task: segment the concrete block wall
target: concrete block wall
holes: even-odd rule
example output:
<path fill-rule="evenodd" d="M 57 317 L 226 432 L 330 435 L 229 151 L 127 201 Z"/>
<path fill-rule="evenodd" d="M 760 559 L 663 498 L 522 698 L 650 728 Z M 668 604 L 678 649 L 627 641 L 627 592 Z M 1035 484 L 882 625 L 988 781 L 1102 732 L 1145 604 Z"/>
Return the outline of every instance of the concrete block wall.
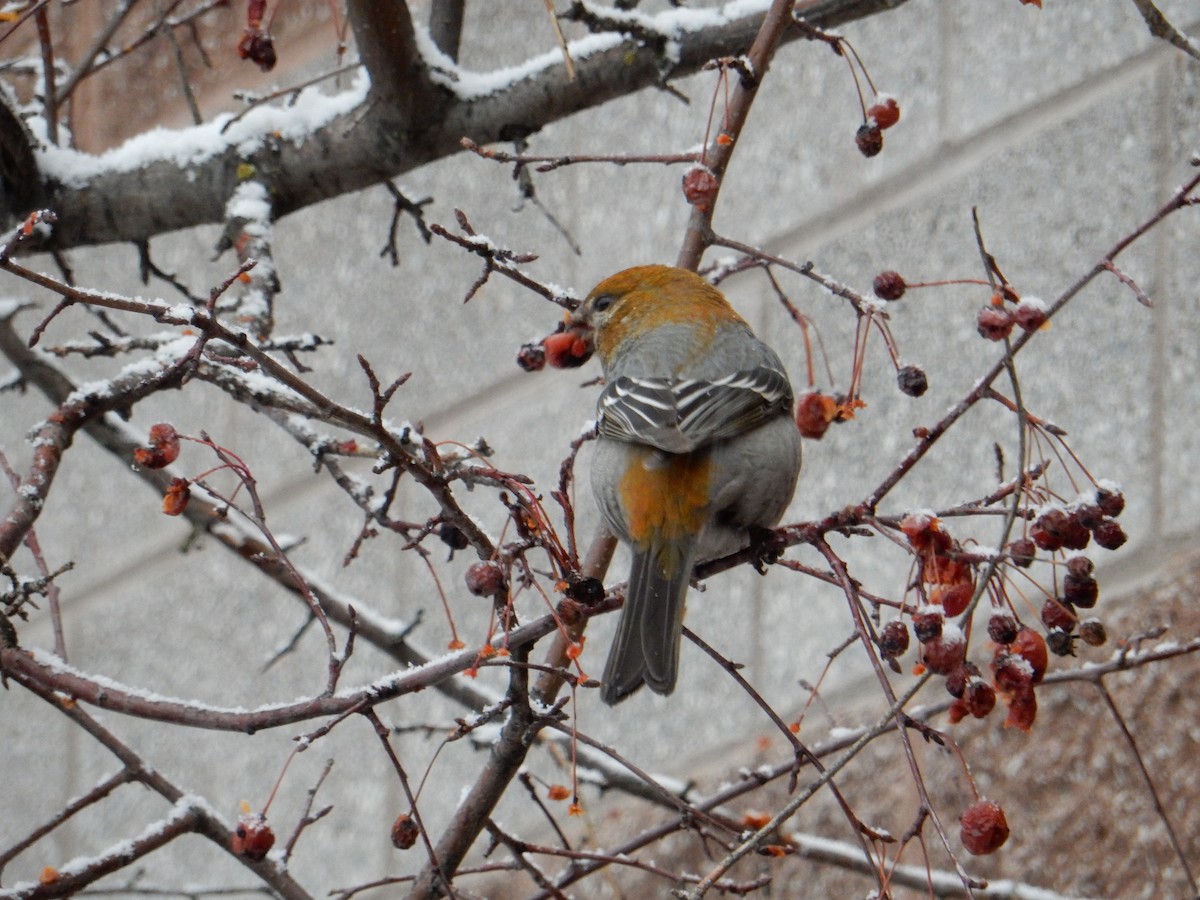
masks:
<path fill-rule="evenodd" d="M 866 293 L 876 272 L 891 267 L 914 280 L 980 276 L 970 210 L 977 207 L 989 249 L 1020 290 L 1052 300 L 1186 179 L 1200 142 L 1200 64 L 1151 38 L 1129 2 L 965 3 L 913 0 L 897 10 L 844 28 L 881 89 L 899 95 L 904 113 L 880 157 L 865 161 L 853 146 L 857 107 L 844 63 L 816 44 L 791 44 L 777 58 L 730 172 L 716 224 L 723 233 L 825 271 Z M 274 251 L 283 284 L 278 333 L 313 331 L 336 341 L 312 376 L 334 396 L 368 401 L 354 354 L 366 355 L 384 378 L 414 372 L 392 407 L 394 417 L 421 421 L 434 439 L 487 437 L 499 468 L 527 472 L 548 492 L 569 441 L 593 414 L 594 389 L 578 386 L 592 371 L 525 375 L 512 364 L 519 343 L 550 331 L 556 310 L 497 278 L 465 307 L 460 301 L 479 272 L 474 260 L 442 241 L 427 247 L 402 223 L 399 268 L 379 258 L 391 206 L 382 190 L 326 203 L 276 224 Z M 42 544 L 77 567 L 63 582 L 72 664 L 125 682 L 221 705 L 254 705 L 318 690 L 321 646 L 314 629 L 296 653 L 260 676 L 245 679 L 300 625 L 295 604 L 204 542 L 181 555 L 187 528 L 160 518 L 154 498 L 129 489 L 103 452 L 85 442 L 73 450 L 39 528 Z M 1185 212 L 1137 245 L 1120 262 L 1156 302 L 1148 311 L 1114 278 L 1101 277 L 1020 358 L 1028 408 L 1066 428 L 1080 457 L 1127 490 L 1129 546 L 1114 558 L 1136 567 L 1166 540 L 1189 540 L 1200 524 L 1197 459 L 1200 356 L 1193 333 L 1200 305 L 1197 217 Z M 540 253 L 533 274 L 583 293 L 602 277 L 634 263 L 674 260 L 686 216 L 675 168 L 581 166 L 538 177 L 539 197 L 584 248 L 579 257 L 534 205 L 518 203 L 507 169 L 464 156 L 401 178 L 411 196 L 433 195 L 429 218 L 451 226 L 456 205 L 498 243 Z M 423 564 L 384 539 L 368 543 L 355 566 L 340 565 L 359 526 L 359 514 L 316 476 L 286 438 L 199 387 L 139 406 L 135 426 L 166 419 L 194 432 L 202 428 L 244 455 L 262 482 L 274 528 L 306 539 L 295 560 L 387 615 L 407 620 L 424 610 L 418 643 L 444 646 L 439 603 Z M 908 450 L 912 427 L 932 424 L 998 353 L 974 334 L 977 288 L 916 291 L 896 306 L 892 324 L 903 355 L 929 371 L 932 389 L 918 401 L 899 394 L 878 343 L 868 364 L 868 407 L 857 420 L 806 446 L 805 468 L 788 520 L 817 517 L 860 498 Z M 723 575 L 690 599 L 688 625 L 747 666 L 743 673 L 783 711 L 801 707 L 831 645 L 853 628 L 838 593 L 780 573 L 763 578 L 745 570 Z M 702 654 L 687 646 L 679 691 L 668 700 L 642 694 L 613 711 L 584 693 L 576 711 L 579 727 L 650 769 L 685 777 L 688 767 L 767 729 L 760 712 L 713 701 L 729 684 Z M 309 785 L 328 755 L 356 760 L 335 768 L 327 787 L 344 818 L 319 839 L 334 850 L 318 861 L 297 858 L 296 875 L 320 891 L 402 869 L 385 830 L 402 803 L 364 727 L 341 729 L 293 767 L 294 784 Z M 47 717 L 22 691 L 0 691 L 7 771 L 23 775 L 0 780 L 0 818 L 1 847 L 115 769 L 115 762 L 78 731 Z M 235 816 L 240 799 L 260 805 L 292 737 L 175 733 L 106 714 L 105 723 L 146 751 L 151 763 Z M 712 77 L 682 81 L 690 106 L 661 91 L 622 99 L 548 128 L 532 141 L 535 152 L 653 152 L 692 147 L 702 134 Z M 1015 460 L 1013 431 L 982 418 L 888 499 L 888 512 L 965 500 L 993 477 L 995 441 Z M 161 813 L 153 798 L 129 796 L 120 812 L 86 818 L 47 841 L 47 865 L 98 850 Z M 779 348 L 798 384 L 805 370 L 799 336 L 758 276 L 742 276 L 726 286 L 739 309 Z M 844 385 L 852 320 L 841 302 L 802 278 L 784 279 L 792 298 L 816 323 Z M 155 260 L 199 287 L 220 281 L 229 260 L 210 261 L 215 228 L 155 240 Z M 456 744 L 438 757 L 425 805 L 434 829 L 452 813 L 461 784 L 481 765 L 478 752 Z M 102 248 L 73 255 L 80 284 L 143 294 L 132 249 Z M 244 877 L 197 838 L 152 859 L 149 871 L 200 881 Z M 471 8 L 463 62 L 482 65 L 513 21 L 496 5 Z M 855 573 L 874 589 L 894 596 L 905 588 L 894 562 L 854 548 Z M 2 420 L 30 425 L 46 414 L 39 397 L 3 394 Z M 450 702 L 422 696 L 420 708 L 388 711 L 402 725 L 447 720 Z M 481 625 L 456 586 L 469 560 L 461 557 L 441 569 L 465 630 Z M 838 666 L 826 696 L 848 698 L 863 690 L 860 664 Z M 600 671 L 614 619 L 592 624 L 585 664 Z M 410 773 L 423 771 L 438 745 L 412 737 L 400 742 Z M 1195 4 L 1178 0 L 1158 5 L 1190 34 L 1200 33 Z M 363 648 L 356 671 L 363 681 L 386 670 L 386 662 Z M 49 624 L 42 618 L 22 630 L 23 641 L 50 646 Z M 586 489 L 578 492 L 584 541 L 596 520 Z M 47 340 L 76 336 L 82 315 L 61 319 Z M 301 789 L 275 801 L 281 821 L 298 811 Z M 479 501 L 472 511 L 498 529 L 497 510 Z M 14 864 L 5 882 L 38 872 Z M 410 505 L 414 519 L 432 511 L 419 499 Z M 519 60 L 528 33 L 511 35 Z M 5 446 L 18 466 L 29 450 Z"/>

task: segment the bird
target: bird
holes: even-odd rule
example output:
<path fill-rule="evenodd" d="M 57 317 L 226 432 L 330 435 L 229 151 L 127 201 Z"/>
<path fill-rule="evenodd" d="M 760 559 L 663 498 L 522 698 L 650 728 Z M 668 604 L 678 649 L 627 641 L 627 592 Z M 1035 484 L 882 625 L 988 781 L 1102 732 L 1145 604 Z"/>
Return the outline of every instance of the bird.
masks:
<path fill-rule="evenodd" d="M 645 265 L 626 269 L 601 281 L 566 320 L 564 343 L 588 349 L 571 366 L 595 353 L 601 361 L 605 385 L 597 403 L 597 439 L 590 480 L 597 504 L 611 531 L 630 548 L 632 561 L 621 615 L 602 678 L 602 700 L 612 706 L 644 685 L 665 696 L 676 687 L 685 599 L 695 565 L 748 547 L 754 531 L 776 525 L 791 501 L 801 466 L 801 437 L 793 416 L 793 391 L 778 354 L 756 336 L 718 289 L 693 271 L 664 265 Z"/>

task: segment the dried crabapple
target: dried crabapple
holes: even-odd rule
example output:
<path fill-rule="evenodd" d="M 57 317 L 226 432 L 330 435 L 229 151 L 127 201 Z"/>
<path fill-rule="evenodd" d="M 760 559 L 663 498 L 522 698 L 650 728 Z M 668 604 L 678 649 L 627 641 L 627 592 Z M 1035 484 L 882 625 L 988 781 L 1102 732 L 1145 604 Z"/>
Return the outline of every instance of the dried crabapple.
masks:
<path fill-rule="evenodd" d="M 1080 623 L 1079 630 L 1079 636 L 1087 645 L 1096 647 L 1104 645 L 1107 641 L 1107 633 L 1104 625 L 1098 619 L 1090 618 Z"/>
<path fill-rule="evenodd" d="M 244 813 L 239 818 L 231 840 L 231 849 L 234 854 L 255 861 L 263 860 L 275 842 L 275 836 L 263 815 L 259 813 Z"/>
<path fill-rule="evenodd" d="M 912 397 L 919 397 L 924 395 L 928 388 L 928 378 L 923 369 L 914 365 L 906 365 L 897 372 L 897 384 L 902 393 Z"/>
<path fill-rule="evenodd" d="M 1028 538 L 1021 538 L 1010 543 L 1007 549 L 1010 561 L 1015 565 L 1021 568 L 1028 568 L 1036 558 L 1037 546 L 1035 542 Z"/>
<path fill-rule="evenodd" d="M 881 629 L 879 637 L 879 645 L 882 656 L 886 659 L 895 659 L 903 655 L 907 650 L 910 642 L 908 629 L 904 622 L 899 620 L 891 620 Z"/>
<path fill-rule="evenodd" d="M 941 636 L 943 629 L 944 615 L 940 609 L 922 609 L 913 615 L 912 620 L 914 633 L 920 643 L 925 643 Z"/>
<path fill-rule="evenodd" d="M 1044 303 L 1037 298 L 1029 297 L 1019 300 L 1013 314 L 1015 323 L 1025 331 L 1035 331 L 1041 328 L 1048 320 L 1047 310 Z"/>
<path fill-rule="evenodd" d="M 986 717 L 994 708 L 996 700 L 995 690 L 991 684 L 981 678 L 976 678 L 969 681 L 963 698 L 972 716 L 981 719 Z"/>
<path fill-rule="evenodd" d="M 879 154 L 883 148 L 883 136 L 881 128 L 877 125 L 868 122 L 861 125 L 856 132 L 855 140 L 859 150 L 865 157 L 870 158 Z"/>
<path fill-rule="evenodd" d="M 978 800 L 965 810 L 960 819 L 960 837 L 964 848 L 974 855 L 986 855 L 996 852 L 1006 841 L 1010 832 L 1003 810 L 998 804 L 987 800 Z"/>
<path fill-rule="evenodd" d="M 393 823 L 390 834 L 392 843 L 397 849 L 404 850 L 411 849 L 415 844 L 420 834 L 420 827 L 412 815 L 408 813 L 400 813 Z"/>
<path fill-rule="evenodd" d="M 947 617 L 956 617 L 965 611 L 974 594 L 974 581 L 961 581 L 953 584 L 939 584 L 930 591 L 929 598 L 931 603 L 941 605 Z"/>
<path fill-rule="evenodd" d="M 903 277 L 897 272 L 893 270 L 886 270 L 876 275 L 873 280 L 873 290 L 876 296 L 887 301 L 895 301 L 900 299 L 907 289 L 907 285 Z"/>
<path fill-rule="evenodd" d="M 1068 572 L 1073 575 L 1081 577 L 1091 575 L 1094 570 L 1094 564 L 1087 556 L 1074 556 L 1067 560 L 1066 564 Z"/>
<path fill-rule="evenodd" d="M 1063 598 L 1077 607 L 1088 609 L 1094 607 L 1098 599 L 1098 584 L 1095 578 L 1089 575 L 1077 575 L 1073 572 L 1069 571 L 1063 580 Z"/>
<path fill-rule="evenodd" d="M 1014 322 L 1012 313 L 1002 306 L 988 305 L 980 309 L 977 315 L 977 330 L 980 336 L 992 341 L 999 341 L 1008 337 L 1011 333 Z"/>
<path fill-rule="evenodd" d="M 996 643 L 1002 645 L 1011 644 L 1016 638 L 1019 626 L 1015 619 L 1011 616 L 1006 614 L 996 614 L 990 617 L 988 624 L 988 635 Z"/>
<path fill-rule="evenodd" d="M 1045 639 L 1036 631 L 1027 627 L 1021 627 L 1011 646 L 1013 652 L 1028 662 L 1032 670 L 1032 683 L 1036 684 L 1041 681 L 1048 667 L 1048 654 Z"/>
<path fill-rule="evenodd" d="M 162 510 L 165 515 L 177 516 L 185 512 L 190 496 L 190 484 L 187 479 L 175 477 L 171 482 L 163 498 L 162 505 Z"/>
<path fill-rule="evenodd" d="M 1016 728 L 1026 733 L 1030 731 L 1036 718 L 1037 708 L 1036 696 L 1032 687 L 1026 687 L 1016 691 L 1009 697 L 1008 708 L 1008 714 L 1004 723 L 1003 728 Z"/>
<path fill-rule="evenodd" d="M 1116 550 L 1127 542 L 1127 537 L 1120 524 L 1111 519 L 1106 519 L 1095 528 L 1092 533 L 1097 544 L 1101 547 L 1108 550 Z"/>
<path fill-rule="evenodd" d="M 1114 518 L 1119 517 L 1125 506 L 1124 496 L 1120 490 L 1105 488 L 1099 488 L 1096 495 L 1097 503 L 1105 515 Z"/>
<path fill-rule="evenodd" d="M 448 522 L 443 522 L 439 527 L 437 532 L 439 539 L 453 551 L 466 549 L 469 545 L 468 539 L 464 532 L 456 526 Z"/>
<path fill-rule="evenodd" d="M 1048 629 L 1060 629 L 1064 631 L 1069 631 L 1073 629 L 1076 623 L 1076 618 L 1069 602 L 1050 597 L 1044 603 L 1041 610 L 1041 620 Z"/>
<path fill-rule="evenodd" d="M 966 649 L 965 638 L 956 626 L 948 626 L 943 629 L 942 635 L 922 644 L 921 658 L 928 669 L 936 674 L 947 675 L 964 664 Z"/>
<path fill-rule="evenodd" d="M 682 179 L 682 188 L 686 199 L 689 204 L 696 207 L 702 211 L 706 211 L 710 208 L 718 193 L 719 185 L 717 177 L 707 166 L 695 165 L 685 173 Z"/>
<path fill-rule="evenodd" d="M 542 370 L 546 363 L 546 349 L 542 343 L 525 343 L 520 347 L 517 357 L 517 363 L 524 371 L 533 372 Z"/>
<path fill-rule="evenodd" d="M 801 396 L 797 402 L 796 423 L 802 436 L 811 439 L 820 439 L 836 416 L 838 405 L 835 397 L 815 391 L 811 391 Z"/>
<path fill-rule="evenodd" d="M 168 423 L 157 423 L 150 428 L 148 436 L 151 448 L 135 448 L 134 453 L 134 459 L 137 464 L 145 468 L 156 469 L 165 467 L 177 459 L 180 447 L 178 434 L 173 426 Z"/>
<path fill-rule="evenodd" d="M 496 561 L 486 560 L 473 563 L 467 570 L 465 578 L 467 587 L 470 593 L 477 596 L 495 596 L 504 592 L 506 588 L 507 580 L 503 567 Z"/>
<path fill-rule="evenodd" d="M 1056 628 L 1047 632 L 1045 640 L 1050 652 L 1061 657 L 1074 656 L 1074 648 L 1075 636 L 1064 630 Z"/>
<path fill-rule="evenodd" d="M 889 95 L 881 95 L 877 96 L 874 104 L 868 108 L 867 113 L 868 119 L 873 121 L 880 129 L 885 130 L 896 124 L 900 118 L 900 110 L 896 99 Z"/>
<path fill-rule="evenodd" d="M 947 551 L 952 547 L 953 541 L 949 534 L 942 529 L 940 521 L 932 513 L 922 512 L 913 512 L 905 515 L 899 524 L 914 550 L 921 554 L 934 554 Z"/>

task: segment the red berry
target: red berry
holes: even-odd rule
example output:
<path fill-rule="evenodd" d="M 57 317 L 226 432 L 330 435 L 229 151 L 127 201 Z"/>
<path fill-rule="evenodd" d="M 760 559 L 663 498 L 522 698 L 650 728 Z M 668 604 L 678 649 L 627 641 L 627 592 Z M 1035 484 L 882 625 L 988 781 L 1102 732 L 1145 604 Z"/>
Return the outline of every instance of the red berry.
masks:
<path fill-rule="evenodd" d="M 703 211 L 707 211 L 715 200 L 719 187 L 719 183 L 715 175 L 708 167 L 697 164 L 687 171 L 682 179 L 682 188 L 687 202 Z"/>
<path fill-rule="evenodd" d="M 1040 329 L 1046 322 L 1048 318 L 1044 303 L 1036 298 L 1024 298 L 1017 305 L 1014 312 L 1014 322 L 1025 331 L 1034 331 Z"/>
<path fill-rule="evenodd" d="M 855 139 L 859 150 L 865 157 L 870 158 L 879 154 L 883 147 L 883 135 L 879 126 L 871 123 L 864 123 L 857 131 Z"/>
<path fill-rule="evenodd" d="M 1028 662 L 1032 670 L 1032 683 L 1037 684 L 1042 680 L 1048 666 L 1048 655 L 1046 642 L 1039 633 L 1027 627 L 1021 627 L 1012 646 L 1012 651 Z"/>
<path fill-rule="evenodd" d="M 1113 520 L 1109 519 L 1100 523 L 1092 533 L 1097 544 L 1106 550 L 1116 550 L 1126 542 L 1127 537 L 1120 524 Z"/>
<path fill-rule="evenodd" d="M 275 837 L 264 816 L 256 813 L 245 813 L 240 816 L 231 841 L 231 849 L 234 854 L 255 861 L 260 861 L 264 859 L 274 843 Z"/>
<path fill-rule="evenodd" d="M 930 671 L 937 674 L 948 675 L 962 666 L 965 659 L 966 647 L 965 640 L 958 627 L 943 628 L 943 635 L 922 644 L 921 655 L 922 661 Z"/>
<path fill-rule="evenodd" d="M 1004 728 L 1016 728 L 1024 732 L 1028 733 L 1031 729 L 1036 717 L 1037 707 L 1035 692 L 1031 687 L 1026 687 L 1013 693 L 1009 700 L 1009 710 L 1004 724 Z"/>
<path fill-rule="evenodd" d="M 1103 624 L 1098 619 L 1090 618 L 1080 624 L 1079 631 L 1080 638 L 1086 643 L 1091 646 L 1101 646 L 1107 642 L 1107 633 Z"/>
<path fill-rule="evenodd" d="M 1105 515 L 1114 518 L 1119 517 L 1125 506 L 1125 501 L 1122 493 L 1118 490 L 1103 488 L 1097 490 L 1097 503 Z"/>
<path fill-rule="evenodd" d="M 894 659 L 903 655 L 909 647 L 909 632 L 904 622 L 897 620 L 891 620 L 881 629 L 879 637 L 879 644 L 881 655 L 886 659 Z"/>
<path fill-rule="evenodd" d="M 1032 684 L 1032 668 L 1028 662 L 1018 655 L 1002 651 L 996 655 L 991 665 L 996 688 L 1007 693 L 1030 688 Z"/>
<path fill-rule="evenodd" d="M 1005 614 L 995 614 L 988 621 L 988 636 L 996 643 L 1000 645 L 1011 644 L 1016 638 L 1019 626 L 1012 616 Z"/>
<path fill-rule="evenodd" d="M 970 581 L 961 581 L 953 584 L 938 585 L 929 593 L 930 603 L 942 605 L 947 617 L 954 617 L 960 615 L 968 606 L 974 594 L 974 583 Z"/>
<path fill-rule="evenodd" d="M 1074 656 L 1074 646 L 1076 637 L 1067 631 L 1055 628 L 1046 633 L 1046 643 L 1049 651 L 1060 657 Z"/>
<path fill-rule="evenodd" d="M 965 700 L 961 698 L 955 698 L 948 709 L 948 720 L 950 724 L 956 724 L 968 715 L 970 712 L 969 706 Z"/>
<path fill-rule="evenodd" d="M 419 826 L 413 817 L 408 813 L 401 813 L 394 822 L 391 829 L 391 840 L 396 849 L 407 850 L 414 846 L 420 834 Z"/>
<path fill-rule="evenodd" d="M 972 716 L 981 719 L 986 717 L 995 706 L 996 696 L 994 688 L 986 681 L 980 678 L 976 678 L 969 681 L 963 698 Z"/>
<path fill-rule="evenodd" d="M 940 521 L 932 513 L 922 512 L 907 513 L 898 524 L 914 549 L 921 554 L 934 554 L 948 551 L 953 544 L 952 537 L 942 529 Z"/>
<path fill-rule="evenodd" d="M 914 614 L 912 621 L 914 632 L 919 642 L 925 643 L 941 636 L 943 627 L 943 613 L 939 610 L 924 610 Z"/>
<path fill-rule="evenodd" d="M 1061 537 L 1063 548 L 1073 550 L 1083 550 L 1091 540 L 1091 533 L 1074 515 L 1068 517 L 1067 527 Z"/>
<path fill-rule="evenodd" d="M 1002 808 L 994 802 L 981 800 L 972 804 L 965 810 L 960 819 L 960 836 L 964 848 L 974 855 L 988 855 L 999 849 L 1007 840 L 1010 832 Z"/>
<path fill-rule="evenodd" d="M 1007 548 L 1010 560 L 1015 565 L 1021 568 L 1028 568 L 1036 558 L 1037 546 L 1034 541 L 1027 538 L 1022 538 L 1010 543 Z"/>
<path fill-rule="evenodd" d="M 505 591 L 507 581 L 504 570 L 499 563 L 490 560 L 473 563 L 466 572 L 466 585 L 470 593 L 477 596 L 495 596 Z"/>
<path fill-rule="evenodd" d="M 1047 598 L 1043 605 L 1041 612 L 1041 620 L 1048 629 L 1060 629 L 1064 631 L 1071 631 L 1077 622 L 1070 603 L 1053 598 Z"/>
<path fill-rule="evenodd" d="M 891 270 L 886 270 L 875 276 L 873 283 L 873 289 L 876 296 L 887 301 L 899 300 L 905 293 L 907 286 L 905 280 L 898 272 Z"/>
<path fill-rule="evenodd" d="M 517 357 L 517 363 L 524 371 L 531 372 L 539 371 L 544 368 L 546 361 L 546 351 L 543 344 L 526 343 L 520 347 Z"/>
<path fill-rule="evenodd" d="M 1094 564 L 1087 556 L 1074 556 L 1067 561 L 1067 568 L 1069 573 L 1081 577 L 1091 575 L 1094 569 Z"/>
<path fill-rule="evenodd" d="M 1040 549 L 1048 551 L 1055 551 L 1061 549 L 1063 545 L 1063 538 L 1070 526 L 1070 521 L 1066 513 L 1060 509 L 1051 509 L 1040 516 L 1035 522 L 1030 532 L 1030 536 Z"/>
<path fill-rule="evenodd" d="M 928 380 L 925 372 L 919 366 L 909 365 L 900 369 L 897 376 L 898 387 L 906 396 L 921 397 L 928 389 Z"/>
<path fill-rule="evenodd" d="M 1069 571 L 1063 580 L 1063 598 L 1077 607 L 1088 609 L 1094 607 L 1098 599 L 1098 584 L 1095 578 L 1089 575 L 1079 576 Z"/>
<path fill-rule="evenodd" d="M 802 436 L 811 439 L 821 439 L 837 412 L 837 402 L 832 396 L 813 391 L 801 396 L 797 404 L 796 422 Z"/>
<path fill-rule="evenodd" d="M 872 119 L 879 128 L 885 130 L 891 127 L 900 120 L 900 112 L 898 104 L 894 97 L 880 95 L 872 106 L 868 108 L 867 113 L 868 119 Z"/>
<path fill-rule="evenodd" d="M 1082 525 L 1090 530 L 1094 530 L 1103 520 L 1104 516 L 1103 512 L 1097 504 L 1081 504 L 1074 511 L 1074 518 Z"/>
<path fill-rule="evenodd" d="M 999 341 L 1009 337 L 1013 327 L 1013 316 L 1005 307 L 990 305 L 981 308 L 977 316 L 977 331 L 983 337 L 992 341 Z"/>

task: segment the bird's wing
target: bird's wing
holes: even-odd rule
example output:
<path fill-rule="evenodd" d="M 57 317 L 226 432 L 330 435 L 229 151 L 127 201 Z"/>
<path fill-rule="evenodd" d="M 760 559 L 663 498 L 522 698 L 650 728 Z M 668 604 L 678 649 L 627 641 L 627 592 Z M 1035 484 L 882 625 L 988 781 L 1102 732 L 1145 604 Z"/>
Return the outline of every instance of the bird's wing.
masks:
<path fill-rule="evenodd" d="M 622 376 L 609 383 L 601 394 L 598 414 L 601 436 L 622 441 L 648 444 L 671 453 L 690 452 L 707 444 L 750 431 L 782 412 L 791 412 L 792 394 L 786 375 L 780 370 L 765 365 L 733 373 L 715 380 L 650 378 Z"/>

